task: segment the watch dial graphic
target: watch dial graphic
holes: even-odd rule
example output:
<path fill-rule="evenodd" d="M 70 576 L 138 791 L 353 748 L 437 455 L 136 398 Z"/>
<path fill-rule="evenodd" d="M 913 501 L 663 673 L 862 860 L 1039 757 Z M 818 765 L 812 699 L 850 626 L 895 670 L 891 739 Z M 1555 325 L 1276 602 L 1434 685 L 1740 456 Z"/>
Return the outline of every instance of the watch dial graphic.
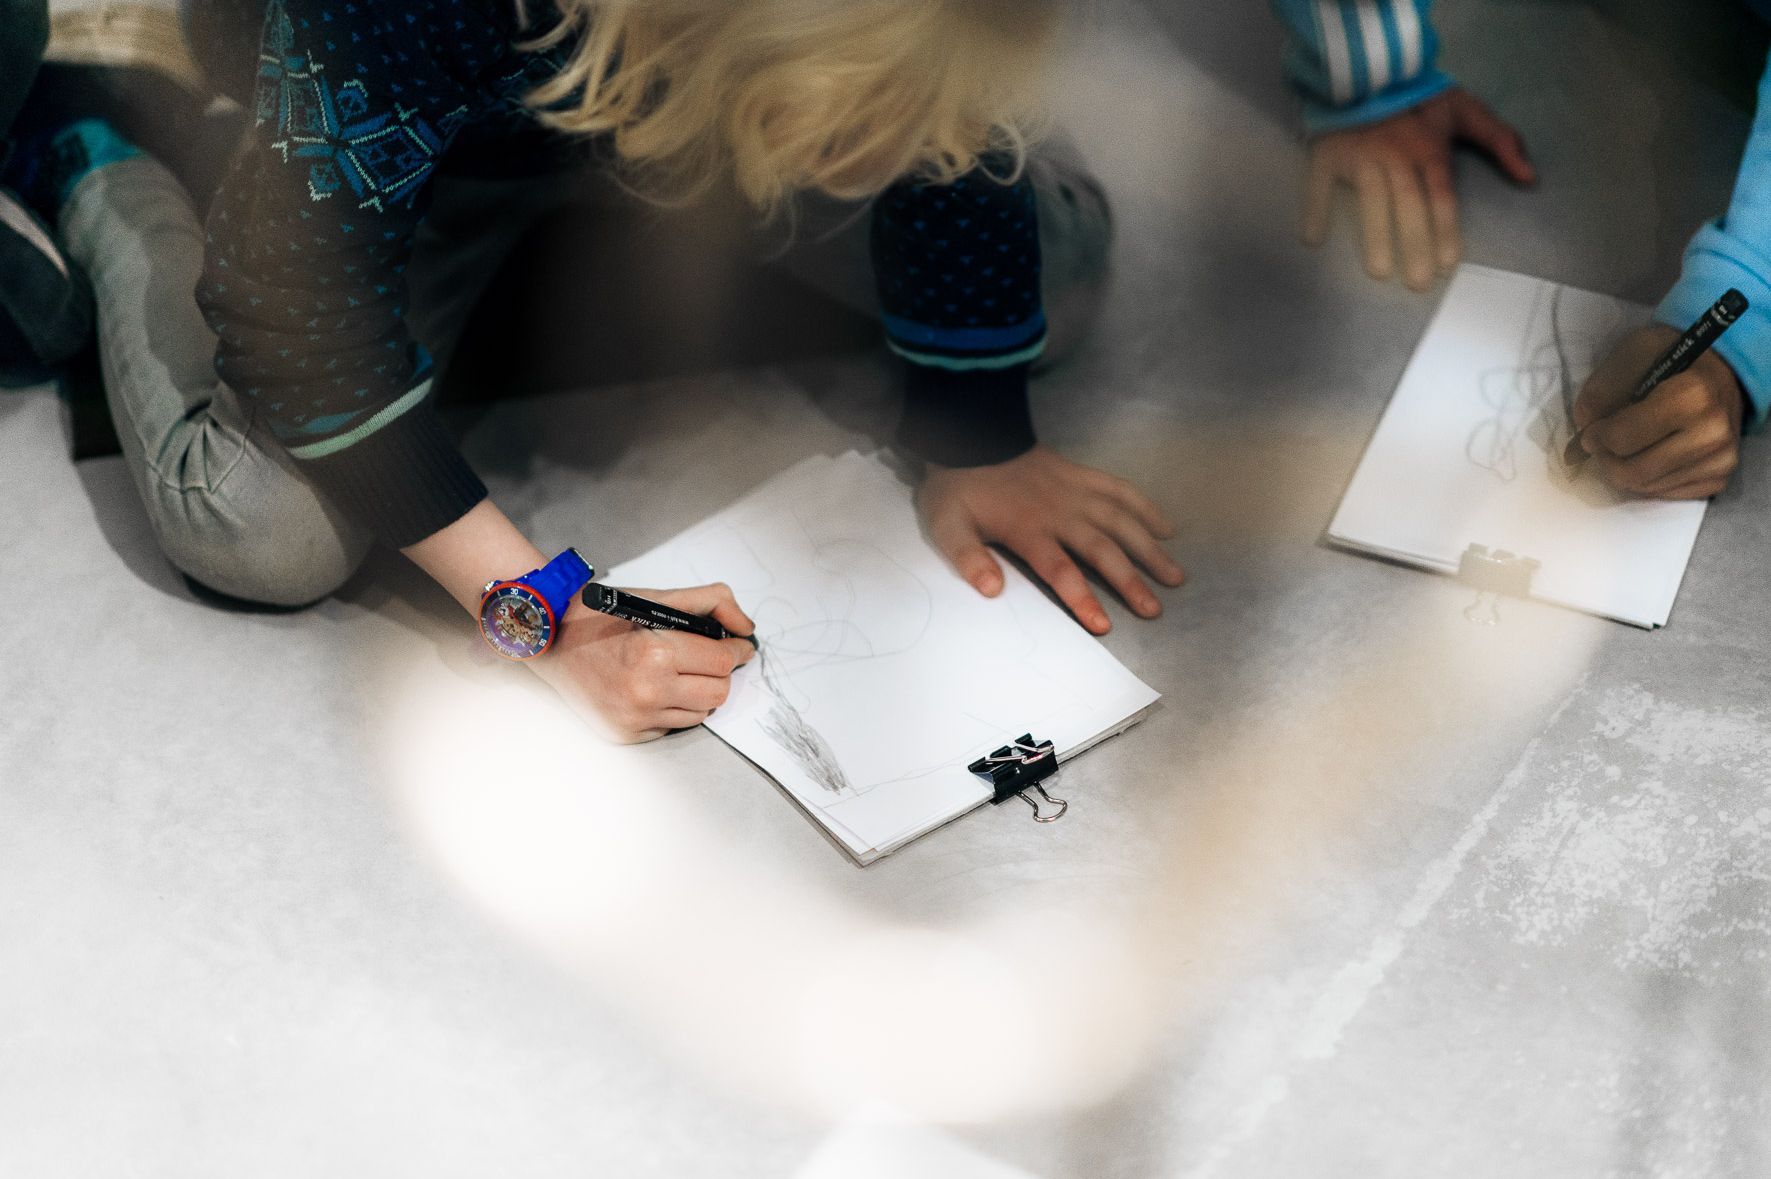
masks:
<path fill-rule="evenodd" d="M 523 586 L 509 585 L 497 588 L 486 598 L 481 611 L 482 632 L 497 652 L 511 659 L 526 659 L 539 655 L 550 643 L 554 621 L 545 603 L 532 591 Z"/>

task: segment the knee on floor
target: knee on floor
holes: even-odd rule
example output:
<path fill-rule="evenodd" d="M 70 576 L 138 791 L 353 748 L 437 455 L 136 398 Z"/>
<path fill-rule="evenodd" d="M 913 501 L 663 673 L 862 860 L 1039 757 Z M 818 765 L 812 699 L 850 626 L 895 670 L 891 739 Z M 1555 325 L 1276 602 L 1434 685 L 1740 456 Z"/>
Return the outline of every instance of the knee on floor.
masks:
<path fill-rule="evenodd" d="M 340 528 L 322 513 L 315 519 L 256 520 L 254 526 L 202 531 L 161 529 L 160 541 L 168 558 L 182 572 L 208 590 L 248 603 L 283 608 L 297 608 L 313 605 L 337 592 L 355 573 L 368 553 L 369 540 Z"/>

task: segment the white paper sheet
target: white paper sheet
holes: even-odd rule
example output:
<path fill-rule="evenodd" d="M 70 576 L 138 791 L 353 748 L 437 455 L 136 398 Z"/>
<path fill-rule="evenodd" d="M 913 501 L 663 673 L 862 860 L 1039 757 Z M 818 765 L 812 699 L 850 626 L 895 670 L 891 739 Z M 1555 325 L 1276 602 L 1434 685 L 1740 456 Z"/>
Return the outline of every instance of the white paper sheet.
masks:
<path fill-rule="evenodd" d="M 1706 503 L 1635 500 L 1608 491 L 1589 467 L 1571 483 L 1554 472 L 1569 434 L 1564 404 L 1622 335 L 1648 320 L 1649 310 L 1617 299 L 1487 267 L 1461 266 L 1366 451 L 1328 532 L 1335 542 L 1435 571 L 1454 573 L 1469 544 L 1504 550 L 1540 561 L 1531 596 L 1647 628 L 1667 622 L 1705 512 Z"/>
<path fill-rule="evenodd" d="M 609 571 L 609 584 L 657 588 L 725 581 L 758 624 L 762 655 L 735 674 L 732 695 L 707 726 L 775 779 L 856 858 L 865 864 L 987 800 L 986 784 L 965 769 L 969 762 L 1025 731 L 1055 742 L 1060 758 L 1134 722 L 1158 697 L 1017 571 L 1009 568 L 1003 595 L 986 600 L 957 576 L 923 538 L 907 488 L 876 459 L 853 454 L 808 460 L 658 549 Z"/>

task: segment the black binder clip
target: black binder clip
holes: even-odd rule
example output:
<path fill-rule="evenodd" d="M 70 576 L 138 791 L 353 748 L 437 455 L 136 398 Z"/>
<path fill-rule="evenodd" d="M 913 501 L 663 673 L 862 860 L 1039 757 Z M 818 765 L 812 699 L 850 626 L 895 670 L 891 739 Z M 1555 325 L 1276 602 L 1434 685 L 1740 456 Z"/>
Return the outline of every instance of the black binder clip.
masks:
<path fill-rule="evenodd" d="M 1471 544 L 1462 555 L 1457 577 L 1477 589 L 1477 598 L 1464 610 L 1464 617 L 1471 622 L 1491 626 L 1499 624 L 1498 600 L 1502 595 L 1523 598 L 1529 596 L 1533 575 L 1541 565 L 1537 560 L 1516 555 L 1504 550 L 1490 551 L 1485 545 Z M 1485 604 L 1486 614 L 1482 613 Z"/>
<path fill-rule="evenodd" d="M 1019 797 L 1032 808 L 1036 822 L 1049 823 L 1058 820 L 1067 812 L 1068 801 L 1050 796 L 1041 784 L 1058 770 L 1058 759 L 1052 741 L 1036 742 L 1030 734 L 1024 734 L 1021 738 L 971 763 L 967 769 L 991 782 L 994 793 L 993 802 L 998 805 L 1012 797 Z M 1027 791 L 1035 791 L 1046 804 L 1057 809 L 1047 813 L 1039 802 L 1028 796 Z"/>

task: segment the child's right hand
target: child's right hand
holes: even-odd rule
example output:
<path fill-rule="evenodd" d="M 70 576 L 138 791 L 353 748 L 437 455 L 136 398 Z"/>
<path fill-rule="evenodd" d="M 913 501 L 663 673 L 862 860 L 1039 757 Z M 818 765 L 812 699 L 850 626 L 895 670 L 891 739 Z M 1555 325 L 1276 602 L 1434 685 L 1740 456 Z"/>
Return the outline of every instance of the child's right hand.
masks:
<path fill-rule="evenodd" d="M 647 742 L 674 730 L 697 726 L 729 697 L 732 672 L 755 656 L 756 648 L 743 638 L 715 640 L 681 632 L 651 630 L 601 613 L 575 601 L 566 616 L 553 649 L 528 664 L 584 718 L 613 740 L 628 743 Z M 717 584 L 673 591 L 635 590 L 642 596 L 687 612 L 714 616 L 731 634 L 751 635 L 755 628 L 726 586 Z"/>
<path fill-rule="evenodd" d="M 1652 323 L 1626 336 L 1588 378 L 1572 410 L 1583 446 L 1600 478 L 1617 491 L 1659 499 L 1702 499 L 1721 493 L 1739 464 L 1742 423 L 1749 402 L 1731 365 L 1714 351 L 1706 352 L 1685 372 L 1664 381 L 1642 402 L 1630 405 L 1629 398 L 1655 359 L 1680 337 L 1677 328 Z"/>

